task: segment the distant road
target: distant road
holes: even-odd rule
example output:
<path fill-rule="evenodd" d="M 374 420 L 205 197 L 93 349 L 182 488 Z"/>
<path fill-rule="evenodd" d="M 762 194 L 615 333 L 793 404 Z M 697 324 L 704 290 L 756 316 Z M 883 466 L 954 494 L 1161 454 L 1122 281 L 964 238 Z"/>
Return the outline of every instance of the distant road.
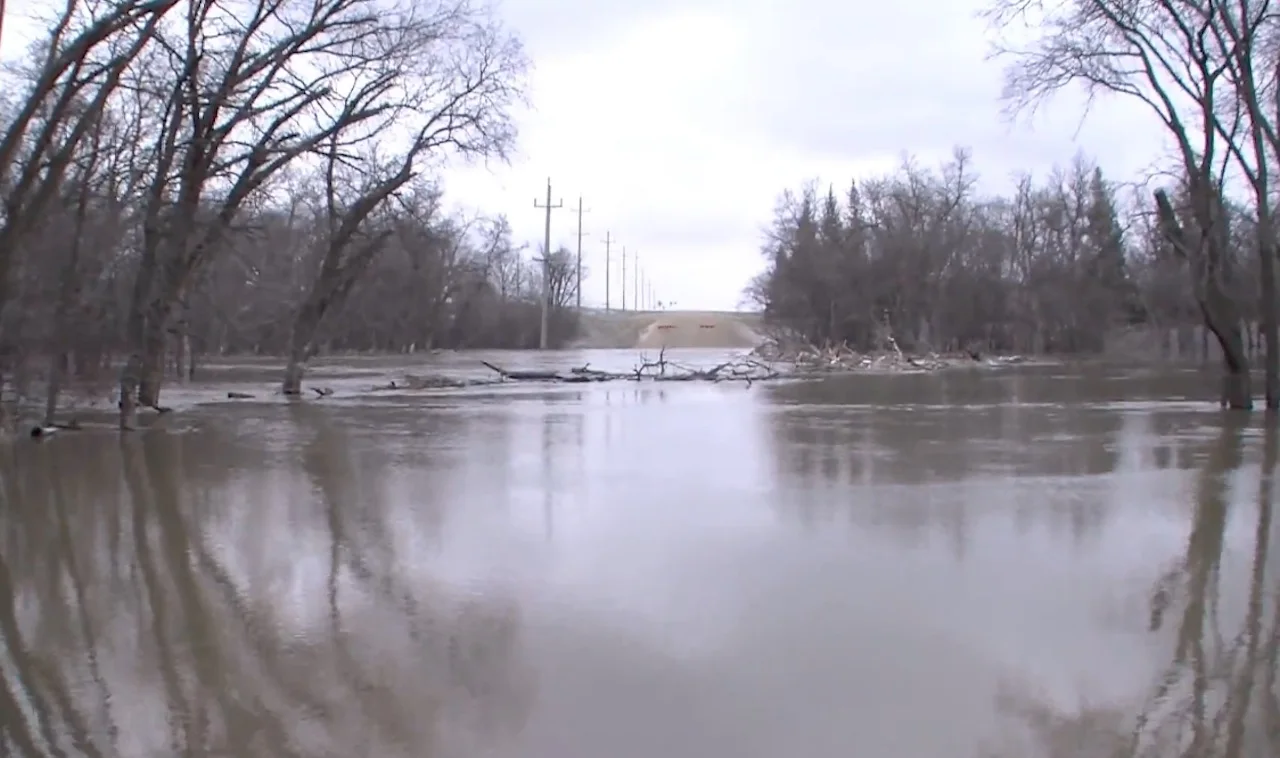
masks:
<path fill-rule="evenodd" d="M 761 314 L 752 312 L 675 310 L 655 311 L 625 311 L 584 308 L 581 336 L 573 345 L 584 348 L 642 349 L 679 348 L 751 348 L 760 343 Z"/>

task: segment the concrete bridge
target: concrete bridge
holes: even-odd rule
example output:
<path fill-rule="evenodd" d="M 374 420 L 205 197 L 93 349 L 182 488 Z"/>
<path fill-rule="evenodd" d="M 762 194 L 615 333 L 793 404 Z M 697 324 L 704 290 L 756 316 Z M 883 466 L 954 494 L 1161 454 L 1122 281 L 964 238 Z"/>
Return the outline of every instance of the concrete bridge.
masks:
<path fill-rule="evenodd" d="M 727 349 L 755 347 L 761 340 L 762 315 L 754 312 L 672 310 L 668 311 L 624 311 L 583 308 L 580 338 L 574 342 L 574 347 L 627 349 L 694 348 Z"/>

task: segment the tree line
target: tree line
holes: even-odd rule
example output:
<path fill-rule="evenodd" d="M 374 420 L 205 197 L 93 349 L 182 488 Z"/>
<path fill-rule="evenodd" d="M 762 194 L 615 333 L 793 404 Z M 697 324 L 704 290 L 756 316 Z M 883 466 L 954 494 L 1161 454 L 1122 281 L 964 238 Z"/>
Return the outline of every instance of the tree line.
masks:
<path fill-rule="evenodd" d="M 858 182 L 844 193 L 786 195 L 766 248 L 768 266 L 747 292 L 776 321 L 814 340 L 835 339 L 867 344 L 891 335 L 912 345 L 1048 351 L 1098 351 L 1106 329 L 1122 324 L 1175 324 L 1199 321 L 1214 335 L 1224 358 L 1223 403 L 1233 408 L 1252 409 L 1250 323 L 1258 323 L 1268 410 L 1280 409 L 1280 347 L 1276 324 L 1274 171 L 1280 162 L 1280 71 L 1273 62 L 1280 39 L 1280 17 L 1270 0 L 1201 0 L 1183 1 L 1077 0 L 1048 4 L 1025 0 L 993 0 L 986 16 L 1001 37 L 1019 41 L 996 49 L 1008 62 L 1004 98 L 1014 112 L 1031 107 L 1070 86 L 1140 101 L 1158 118 L 1174 151 L 1167 187 L 1123 197 L 1100 169 L 1083 161 L 1043 178 L 1024 177 L 1008 197 L 981 196 L 975 189 L 973 168 L 964 152 L 935 172 L 909 164 L 895 176 Z"/>
<path fill-rule="evenodd" d="M 505 160 L 517 136 L 512 114 L 523 103 L 529 62 L 520 42 L 487 8 L 467 0 L 314 0 L 123 0 L 109 4 L 73 0 L 50 9 L 46 28 L 5 75 L 0 105 L 0 383 L 11 401 L 42 378 L 50 421 L 67 382 L 111 376 L 119 385 L 120 424 L 129 427 L 138 407 L 157 407 L 166 374 L 190 375 L 202 355 L 263 352 L 287 357 L 283 391 L 298 393 L 307 361 L 321 351 L 408 351 L 441 347 L 535 346 L 542 289 L 540 257 L 514 243 L 504 218 L 446 211 L 438 175 L 453 160 Z M 568 306 L 577 290 L 569 254 L 562 250 L 552 253 L 552 340 L 563 342 L 576 326 Z"/>
<path fill-rule="evenodd" d="M 1185 318 L 1184 289 L 1163 260 L 1130 241 L 1153 236 L 1125 227 L 1116 189 L 1097 167 L 1081 159 L 1039 181 L 1024 176 L 1009 196 L 981 195 L 966 151 L 960 151 L 937 171 L 908 161 L 896 175 L 851 182 L 842 194 L 831 187 L 821 194 L 813 184 L 783 196 L 765 248 L 768 265 L 747 290 L 772 322 L 786 326 L 813 343 L 844 341 L 864 349 L 883 347 L 890 336 L 905 349 L 1047 352 L 1099 351 L 1107 326 Z"/>

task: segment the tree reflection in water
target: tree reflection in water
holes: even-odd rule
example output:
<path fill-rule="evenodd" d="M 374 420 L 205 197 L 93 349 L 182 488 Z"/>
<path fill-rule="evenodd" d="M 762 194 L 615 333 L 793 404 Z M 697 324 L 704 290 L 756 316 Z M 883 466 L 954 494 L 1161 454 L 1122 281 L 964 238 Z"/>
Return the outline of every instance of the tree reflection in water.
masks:
<path fill-rule="evenodd" d="M 1150 632 L 1169 636 L 1170 661 L 1137 707 L 1115 704 L 1066 714 L 1021 688 L 1009 688 L 999 704 L 1023 726 L 1033 748 L 991 750 L 992 755 L 1043 755 L 1053 758 L 1115 756 L 1151 758 L 1258 758 L 1280 755 L 1280 689 L 1276 688 L 1280 648 L 1280 576 L 1273 551 L 1280 538 L 1273 514 L 1275 469 L 1280 451 L 1280 433 L 1272 421 L 1263 430 L 1247 572 L 1223 572 L 1230 512 L 1230 481 L 1245 461 L 1245 421 L 1226 420 L 1197 481 L 1195 510 L 1184 556 L 1156 582 L 1150 593 Z"/>
<path fill-rule="evenodd" d="M 308 509 L 270 497 L 235 499 L 234 479 L 267 481 L 263 454 L 206 435 L 150 432 L 121 439 L 72 435 L 53 444 L 16 446 L 0 452 L 0 638 L 0 754 L 8 756 L 114 758 L 118 756 L 408 756 L 468 754 L 520 724 L 529 701 L 529 682 L 517 653 L 519 620 L 513 603 L 490 596 L 461 599 L 414 576 L 389 547 L 394 504 L 366 485 L 379 477 L 351 457 L 342 435 L 319 418 L 298 418 L 312 430 L 299 466 L 307 473 L 285 496 L 315 504 Z M 219 544 L 217 522 L 232 517 L 266 527 L 254 514 L 282 508 L 309 515 L 313 523 L 298 527 L 328 533 L 328 555 L 294 555 L 287 534 L 260 542 L 277 554 L 244 556 L 244 546 Z M 301 622 L 279 582 L 250 580 L 235 562 L 327 571 L 328 592 L 307 599 L 328 608 Z"/>

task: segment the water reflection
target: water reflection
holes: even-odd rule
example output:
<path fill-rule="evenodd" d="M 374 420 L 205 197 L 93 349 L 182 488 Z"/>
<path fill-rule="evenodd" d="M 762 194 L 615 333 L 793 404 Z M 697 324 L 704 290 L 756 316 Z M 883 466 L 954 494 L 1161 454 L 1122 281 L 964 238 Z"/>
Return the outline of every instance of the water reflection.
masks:
<path fill-rule="evenodd" d="M 998 374 L 862 378 L 805 385 L 576 386 L 226 407 L 172 414 L 156 430 L 123 439 L 86 433 L 4 448 L 0 460 L 0 752 L 22 756 L 488 756 L 492 758 L 919 755 L 969 755 L 978 744 L 999 755 L 1160 755 L 1247 756 L 1275 748 L 1277 577 L 1271 509 L 1277 440 L 1250 426 L 1225 426 L 1215 410 L 1181 403 L 1183 378 L 1077 373 L 1048 368 Z"/>
<path fill-rule="evenodd" d="M 932 529 L 945 532 L 956 556 L 963 556 L 974 512 L 1010 518 L 1021 534 L 1043 526 L 1068 534 L 1079 547 L 1097 539 L 1109 517 L 1153 502 L 1185 502 L 1186 476 L 1164 476 L 1164 469 L 1185 470 L 1196 466 L 1205 445 L 1202 413 L 1151 403 L 1120 407 L 1104 402 L 1079 404 L 1080 383 L 1029 383 L 1020 375 L 992 377 L 959 373 L 877 378 L 853 395 L 838 382 L 780 387 L 774 394 L 779 403 L 772 414 L 778 479 L 789 494 L 776 505 L 809 525 L 820 526 L 838 518 L 860 527 L 886 528 L 908 542 L 923 540 Z M 1100 395 L 1108 389 L 1094 385 Z"/>
<path fill-rule="evenodd" d="M 181 434 L 149 433 L 113 440 L 71 436 L 54 445 L 11 447 L 3 469 L 5 550 L 0 560 L 0 629 L 4 636 L 0 672 L 0 717 L 6 755 L 25 756 L 238 756 L 463 755 L 519 725 L 532 685 L 516 650 L 521 621 L 512 601 L 490 592 L 461 597 L 433 581 L 394 546 L 379 467 L 359 458 L 323 412 L 299 411 L 298 426 L 312 429 L 299 470 L 274 468 L 242 438 L 216 430 Z M 400 521 L 395 530 L 412 530 L 418 525 Z"/>
<path fill-rule="evenodd" d="M 1273 422 L 1264 427 L 1258 460 L 1246 461 L 1246 424 L 1238 418 L 1226 417 L 1197 475 L 1192 516 L 1184 553 L 1153 583 L 1148 600 L 1150 633 L 1167 649 L 1167 661 L 1146 692 L 1128 701 L 1093 703 L 1073 709 L 1047 699 L 1025 684 L 1009 686 L 1000 698 L 1000 706 L 1021 724 L 1017 751 L 1001 748 L 996 754 L 1063 756 L 1196 756 L 1234 758 L 1280 755 L 1280 689 L 1276 688 L 1280 661 L 1280 578 L 1274 550 L 1280 539 L 1274 517 L 1275 473 L 1280 446 L 1280 433 Z M 1248 489 L 1256 491 L 1256 501 L 1248 508 L 1243 499 Z M 1241 533 L 1233 547 L 1230 532 Z"/>

